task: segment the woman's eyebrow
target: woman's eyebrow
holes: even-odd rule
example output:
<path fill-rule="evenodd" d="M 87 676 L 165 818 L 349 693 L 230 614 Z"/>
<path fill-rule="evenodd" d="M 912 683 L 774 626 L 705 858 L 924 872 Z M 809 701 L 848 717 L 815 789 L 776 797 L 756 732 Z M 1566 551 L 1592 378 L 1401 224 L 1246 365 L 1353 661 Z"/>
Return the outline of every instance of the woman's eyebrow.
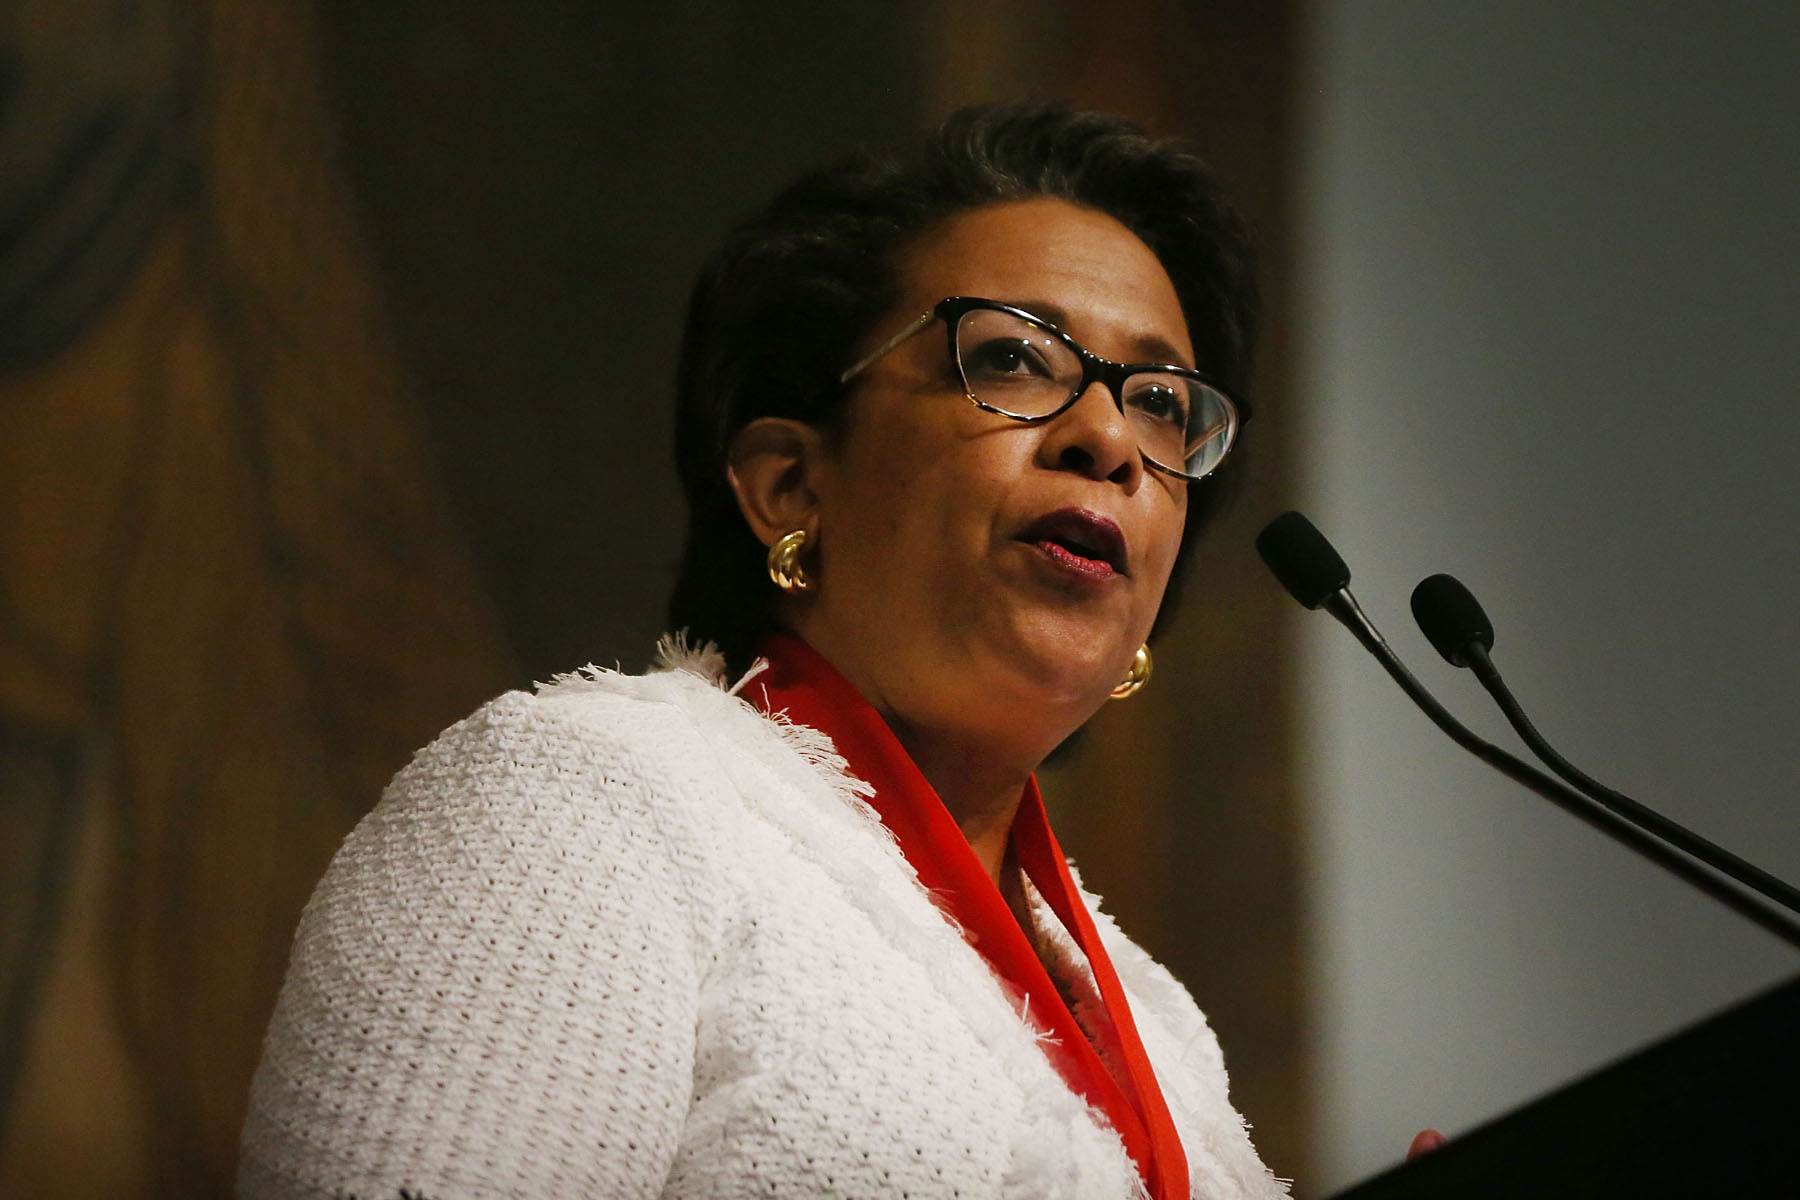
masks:
<path fill-rule="evenodd" d="M 1159 335 L 1151 334 L 1141 334 L 1134 338 L 1132 342 L 1143 356 L 1139 361 L 1178 366 L 1188 366 L 1187 357 L 1173 345 Z"/>
<path fill-rule="evenodd" d="M 1131 362 L 1150 362 L 1172 365 L 1184 365 L 1185 356 L 1170 342 L 1158 334 L 1145 332 L 1133 335 L 1129 340 L 1137 357 L 1131 358 Z M 1069 318 L 1066 311 L 1056 304 L 1048 301 L 1023 299 L 1006 302 L 1056 326 L 1068 333 Z"/>

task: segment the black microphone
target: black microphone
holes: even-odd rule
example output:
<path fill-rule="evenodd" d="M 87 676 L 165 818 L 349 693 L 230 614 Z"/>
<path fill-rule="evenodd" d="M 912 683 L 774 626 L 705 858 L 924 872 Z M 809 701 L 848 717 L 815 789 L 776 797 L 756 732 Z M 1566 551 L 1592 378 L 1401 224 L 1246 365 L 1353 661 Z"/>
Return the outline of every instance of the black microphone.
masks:
<path fill-rule="evenodd" d="M 1332 546 L 1304 515 L 1290 510 L 1273 519 L 1255 539 L 1256 549 L 1271 571 L 1295 599 L 1308 609 L 1317 609 L 1329 596 L 1347 588 L 1350 578 L 1348 567 Z"/>
<path fill-rule="evenodd" d="M 1395 668 L 1406 671 L 1361 610 L 1348 588 L 1350 573 L 1345 562 L 1328 541 L 1304 515 L 1291 510 L 1275 518 L 1259 534 L 1254 542 L 1259 555 L 1286 590 L 1308 610 L 1323 607 L 1342 623 L 1393 673 Z M 1401 682 L 1411 695 L 1417 684 Z M 1426 702 L 1436 704 L 1427 693 Z"/>
<path fill-rule="evenodd" d="M 1800 947 L 1800 926 L 1763 904 L 1587 796 L 1560 783 L 1472 733 L 1444 708 L 1401 662 L 1349 593 L 1349 569 L 1324 537 L 1302 514 L 1288 511 L 1269 523 L 1256 539 L 1257 550 L 1279 581 L 1306 608 L 1324 608 L 1350 630 L 1419 708 L 1454 741 L 1481 760 L 1732 909 L 1751 922 L 1796 947 Z"/>
<path fill-rule="evenodd" d="M 1411 609 L 1422 631 L 1436 650 L 1453 666 L 1469 667 L 1471 651 L 1491 651 L 1495 637 L 1491 621 L 1474 596 L 1458 581 L 1449 575 L 1439 573 L 1426 578 L 1415 587 L 1410 600 Z"/>
<path fill-rule="evenodd" d="M 1411 608 L 1422 633 L 1451 665 L 1469 668 L 1493 698 L 1522 740 L 1551 770 L 1622 817 L 1788 909 L 1800 914 L 1800 890 L 1772 875 L 1648 807 L 1587 775 L 1554 749 L 1532 723 L 1490 659 L 1495 633 L 1486 612 L 1464 585 L 1448 574 L 1435 574 L 1420 582 L 1412 593 Z"/>

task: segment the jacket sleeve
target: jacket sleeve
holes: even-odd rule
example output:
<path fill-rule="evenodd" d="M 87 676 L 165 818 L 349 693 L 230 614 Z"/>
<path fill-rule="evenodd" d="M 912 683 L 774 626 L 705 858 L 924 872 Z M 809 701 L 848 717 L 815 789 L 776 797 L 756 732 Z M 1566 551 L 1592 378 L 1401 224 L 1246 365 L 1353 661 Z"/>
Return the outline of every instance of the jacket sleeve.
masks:
<path fill-rule="evenodd" d="M 416 756 L 340 850 L 304 913 L 255 1079 L 241 1147 L 239 1191 L 242 1197 L 320 1197 L 388 1200 L 474 1196 L 655 1196 L 669 1171 L 690 1097 L 698 980 L 693 884 L 694 836 L 669 793 L 677 785 L 642 748 L 673 715 L 667 706 L 597 698 L 580 702 L 512 693 L 489 704 Z"/>

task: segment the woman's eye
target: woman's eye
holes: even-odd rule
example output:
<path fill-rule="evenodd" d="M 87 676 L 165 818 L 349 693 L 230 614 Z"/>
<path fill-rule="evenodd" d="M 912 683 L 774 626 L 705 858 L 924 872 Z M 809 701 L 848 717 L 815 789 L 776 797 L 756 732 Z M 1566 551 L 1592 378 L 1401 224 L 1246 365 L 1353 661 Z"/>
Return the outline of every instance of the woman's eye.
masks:
<path fill-rule="evenodd" d="M 1165 384 L 1154 384 L 1141 387 L 1132 393 L 1131 406 L 1147 416 L 1180 428 L 1185 428 L 1187 420 L 1187 408 L 1184 390 L 1175 388 Z"/>
<path fill-rule="evenodd" d="M 1040 352 L 1026 340 L 1017 338 L 995 338 L 980 344 L 969 358 L 969 364 L 976 372 L 985 377 L 1006 376 L 1026 376 L 1047 377 L 1050 373 Z"/>

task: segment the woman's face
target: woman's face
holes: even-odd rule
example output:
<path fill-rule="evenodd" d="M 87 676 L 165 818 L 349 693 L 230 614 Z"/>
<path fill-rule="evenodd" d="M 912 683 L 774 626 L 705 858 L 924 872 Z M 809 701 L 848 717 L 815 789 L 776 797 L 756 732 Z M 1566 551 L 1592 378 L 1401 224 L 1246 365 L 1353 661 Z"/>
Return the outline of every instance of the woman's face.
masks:
<path fill-rule="evenodd" d="M 832 440 L 816 478 L 816 552 L 808 557 L 817 582 L 793 622 L 880 709 L 916 729 L 977 734 L 1052 724 L 1030 736 L 1055 742 L 1103 703 L 1151 629 L 1179 546 L 1187 502 L 1185 482 L 1146 467 L 1126 422 L 1105 386 L 1095 384 L 1056 419 L 1032 426 L 976 408 L 964 395 L 940 321 L 874 362 L 852 385 L 841 434 Z M 901 301 L 869 336 L 871 350 L 946 296 L 975 296 L 1005 302 L 1050 320 L 1095 354 L 1119 361 L 1196 364 L 1173 284 L 1150 249 L 1114 218 L 1058 200 L 1039 197 L 959 214 L 915 245 L 900 266 Z"/>

